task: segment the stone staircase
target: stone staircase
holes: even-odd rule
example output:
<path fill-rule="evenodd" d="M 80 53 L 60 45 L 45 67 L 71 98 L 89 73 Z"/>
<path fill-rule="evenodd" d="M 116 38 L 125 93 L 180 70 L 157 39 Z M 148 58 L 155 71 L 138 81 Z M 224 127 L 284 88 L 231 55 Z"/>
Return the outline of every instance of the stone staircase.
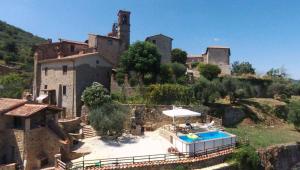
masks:
<path fill-rule="evenodd" d="M 82 128 L 83 137 L 85 138 L 89 138 L 97 136 L 97 132 L 94 130 L 92 126 L 88 125 L 84 125 Z"/>

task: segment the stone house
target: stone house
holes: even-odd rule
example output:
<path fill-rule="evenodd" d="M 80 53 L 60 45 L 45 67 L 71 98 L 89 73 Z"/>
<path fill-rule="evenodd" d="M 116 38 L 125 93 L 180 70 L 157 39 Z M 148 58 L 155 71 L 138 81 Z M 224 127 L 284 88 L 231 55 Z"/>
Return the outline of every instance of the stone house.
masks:
<path fill-rule="evenodd" d="M 219 67 L 221 70 L 221 75 L 229 75 L 231 74 L 230 65 L 230 54 L 231 56 L 230 48 L 226 47 L 218 46 L 210 46 L 209 48 L 208 46 L 205 53 L 200 55 L 193 55 L 188 56 L 187 60 L 187 64 L 189 65 L 194 62 L 198 62 L 208 64 L 213 64 L 219 66 Z"/>
<path fill-rule="evenodd" d="M 166 36 L 162 34 L 160 34 L 156 35 L 150 36 L 145 39 L 145 41 L 151 42 L 157 46 L 158 51 L 161 55 L 161 63 L 167 63 L 171 62 L 171 58 L 172 44 L 173 39 L 170 37 Z"/>
<path fill-rule="evenodd" d="M 81 54 L 72 55 L 61 58 L 42 60 L 38 62 L 38 66 L 39 80 L 36 84 L 36 92 L 35 96 L 40 96 L 35 99 L 42 103 L 46 98 L 48 103 L 56 105 L 65 109 L 65 113 L 59 116 L 62 118 L 72 118 L 81 116 L 81 108 L 83 104 L 81 100 L 81 96 L 86 87 L 91 85 L 94 82 L 98 82 L 105 86 L 108 90 L 110 87 L 110 79 L 112 67 L 111 64 L 104 57 L 100 56 L 99 52 L 95 52 L 91 53 Z"/>
<path fill-rule="evenodd" d="M 60 116 L 64 118 L 72 118 L 77 116 L 81 116 L 81 109 L 82 103 L 80 99 L 83 90 L 94 82 L 98 82 L 104 85 L 108 89 L 110 89 L 111 74 L 111 70 L 118 65 L 119 59 L 122 53 L 127 50 L 130 44 L 130 12 L 120 10 L 118 13 L 118 23 L 113 23 L 112 31 L 106 36 L 91 34 L 88 35 L 88 39 L 84 42 L 73 41 L 62 39 L 53 43 L 50 39 L 47 44 L 42 44 L 35 47 L 34 64 L 33 100 L 37 101 L 42 101 L 47 100 L 48 103 L 54 104 L 65 109 L 65 114 Z"/>
<path fill-rule="evenodd" d="M 54 155 L 60 153 L 64 152 L 68 153 L 69 147 L 69 141 L 62 131 L 60 129 L 57 123 L 58 119 L 58 113 L 62 111 L 57 107 L 45 104 L 39 104 L 29 103 L 25 100 L 16 99 L 0 98 L 0 152 L 0 164 L 4 164 L 17 163 L 17 169 L 23 169 L 27 170 L 38 169 L 49 166 L 53 166 L 54 162 Z"/>

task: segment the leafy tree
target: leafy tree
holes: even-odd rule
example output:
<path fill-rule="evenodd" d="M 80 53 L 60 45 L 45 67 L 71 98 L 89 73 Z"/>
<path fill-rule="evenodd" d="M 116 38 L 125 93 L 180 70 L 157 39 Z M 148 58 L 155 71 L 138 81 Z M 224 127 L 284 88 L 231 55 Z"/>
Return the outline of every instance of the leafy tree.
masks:
<path fill-rule="evenodd" d="M 160 68 L 161 68 L 160 73 L 160 78 L 162 83 L 172 83 L 179 82 L 177 81 L 183 82 L 185 76 L 186 70 L 186 66 L 182 64 L 176 62 L 174 63 L 170 63 L 162 64 Z"/>
<path fill-rule="evenodd" d="M 136 73 L 140 81 L 138 82 L 144 82 L 144 75 L 150 73 L 155 75 L 160 72 L 159 71 L 160 67 L 160 63 L 161 55 L 159 54 L 155 45 L 149 42 L 144 42 L 138 41 L 130 46 L 128 50 L 121 56 L 121 66 L 120 66 L 126 73 L 130 73 L 132 71 Z"/>
<path fill-rule="evenodd" d="M 288 106 L 289 110 L 288 117 L 289 122 L 293 123 L 295 127 L 296 128 L 300 130 L 300 100 L 292 100 L 289 104 Z"/>
<path fill-rule="evenodd" d="M 293 83 L 291 89 L 292 87 L 292 91 L 293 95 L 300 95 L 300 83 Z"/>
<path fill-rule="evenodd" d="M 221 84 L 222 84 L 220 91 L 221 96 L 226 97 L 224 96 L 228 96 L 230 101 L 230 103 L 234 103 L 238 99 L 252 97 L 255 95 L 255 91 L 254 89 L 249 83 L 243 82 L 237 79 L 228 77 L 226 77 L 222 80 Z"/>
<path fill-rule="evenodd" d="M 23 91 L 24 91 L 25 81 L 20 75 L 13 73 L 8 75 L 2 76 L 0 76 L 0 97 L 7 98 L 21 98 Z"/>
<path fill-rule="evenodd" d="M 89 114 L 89 121 L 93 128 L 97 131 L 103 135 L 118 135 L 122 134 L 122 130 L 124 126 L 124 122 L 126 117 L 126 113 L 127 111 L 125 108 L 118 104 L 113 102 L 108 102 L 103 104 L 99 107 L 93 108 Z"/>
<path fill-rule="evenodd" d="M 288 82 L 284 81 L 274 81 L 269 87 L 268 85 L 267 92 L 268 96 L 280 99 L 280 100 L 284 100 L 291 97 L 292 92 L 292 88 Z"/>
<path fill-rule="evenodd" d="M 176 78 L 176 79 L 185 75 L 186 71 L 186 69 L 185 65 L 175 62 L 176 63 L 173 63 L 171 64 L 172 70 Z"/>
<path fill-rule="evenodd" d="M 169 63 L 167 64 L 162 64 L 160 67 L 160 82 L 163 83 L 172 83 L 174 82 L 173 77 L 173 70 Z"/>
<path fill-rule="evenodd" d="M 195 99 L 199 101 L 204 104 L 213 103 L 219 96 L 220 98 L 219 90 L 220 84 L 219 80 L 210 81 L 203 77 L 201 77 L 193 86 L 193 90 Z"/>
<path fill-rule="evenodd" d="M 249 62 L 241 62 L 241 63 L 237 61 L 235 61 L 232 65 L 232 74 L 236 75 L 251 74 L 255 74 L 255 70 Z"/>
<path fill-rule="evenodd" d="M 209 64 L 205 64 L 201 63 L 201 65 L 200 63 L 198 67 L 200 74 L 200 75 L 204 76 L 206 79 L 211 80 L 218 77 L 218 76 L 221 72 L 221 70 L 217 65 Z"/>
<path fill-rule="evenodd" d="M 287 78 L 288 74 L 287 76 L 286 69 L 282 67 L 281 68 L 273 69 L 275 68 L 270 69 L 266 74 L 267 77 L 274 78 L 278 78 L 282 79 L 283 78 Z"/>
<path fill-rule="evenodd" d="M 184 51 L 178 48 L 176 48 L 172 50 L 171 53 L 171 61 L 173 62 L 177 62 L 182 64 L 186 64 L 187 57 L 187 53 Z"/>
<path fill-rule="evenodd" d="M 87 106 L 91 109 L 99 107 L 105 103 L 110 103 L 112 100 L 110 95 L 109 94 L 108 90 L 104 88 L 104 86 L 97 82 L 94 82 L 93 84 L 85 89 L 82 94 L 81 99 L 85 104 Z"/>

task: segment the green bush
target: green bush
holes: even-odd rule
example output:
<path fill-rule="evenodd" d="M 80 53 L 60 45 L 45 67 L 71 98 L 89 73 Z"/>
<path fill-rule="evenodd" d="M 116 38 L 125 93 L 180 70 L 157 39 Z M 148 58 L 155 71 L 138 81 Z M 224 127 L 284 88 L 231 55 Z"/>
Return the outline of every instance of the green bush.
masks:
<path fill-rule="evenodd" d="M 218 76 L 221 72 L 221 69 L 216 65 L 210 64 L 206 64 L 200 63 L 198 67 L 199 72 L 201 76 L 202 76 L 209 80 L 212 80 L 218 77 Z"/>
<path fill-rule="evenodd" d="M 147 102 L 154 104 L 173 104 L 177 103 L 184 104 L 190 104 L 192 100 L 192 89 L 189 87 L 181 85 L 175 84 L 157 84 L 153 85 L 150 85 L 148 89 L 146 94 L 146 98 Z"/>
<path fill-rule="evenodd" d="M 191 65 L 192 68 L 196 68 L 199 64 L 199 62 L 192 62 Z"/>
<path fill-rule="evenodd" d="M 105 89 L 103 85 L 97 82 L 94 82 L 93 84 L 85 89 L 82 94 L 81 99 L 85 104 L 87 106 L 90 108 L 96 108 L 100 106 L 105 103 L 110 103 L 112 100 L 110 95 L 107 89 Z"/>
<path fill-rule="evenodd" d="M 257 170 L 261 168 L 260 164 L 260 160 L 259 156 L 254 147 L 253 147 L 249 145 L 242 145 L 241 147 L 237 149 L 237 151 L 233 154 L 233 158 L 236 162 L 238 167 L 238 169 L 243 170 Z"/>
<path fill-rule="evenodd" d="M 289 122 L 293 123 L 295 127 L 295 128 L 300 129 L 300 100 L 293 100 L 289 103 L 288 107 L 289 109 L 288 118 Z"/>
<path fill-rule="evenodd" d="M 18 74 L 13 73 L 8 75 L 2 76 L 0 76 L 0 97 L 5 98 L 21 98 L 24 90 L 25 84 L 25 79 Z"/>
<path fill-rule="evenodd" d="M 126 113 L 129 111 L 126 108 L 116 103 L 112 102 L 113 103 L 105 103 L 98 107 L 92 109 L 89 114 L 89 121 L 93 128 L 102 135 L 121 135 L 124 127 L 124 122 L 126 117 Z"/>
<path fill-rule="evenodd" d="M 290 84 L 288 82 L 280 81 L 276 81 L 274 82 L 268 87 L 267 92 L 267 93 L 269 97 L 273 97 L 277 99 L 279 99 L 283 101 L 286 101 L 286 99 L 291 97 L 292 93 L 292 89 Z"/>
<path fill-rule="evenodd" d="M 208 80 L 203 77 L 201 77 L 192 87 L 194 95 L 194 98 L 201 103 L 206 104 L 215 102 L 215 100 L 219 97 L 220 97 L 219 89 L 217 89 L 221 86 L 218 84 L 220 84 L 218 80 L 216 80 L 212 81 L 212 82 Z"/>

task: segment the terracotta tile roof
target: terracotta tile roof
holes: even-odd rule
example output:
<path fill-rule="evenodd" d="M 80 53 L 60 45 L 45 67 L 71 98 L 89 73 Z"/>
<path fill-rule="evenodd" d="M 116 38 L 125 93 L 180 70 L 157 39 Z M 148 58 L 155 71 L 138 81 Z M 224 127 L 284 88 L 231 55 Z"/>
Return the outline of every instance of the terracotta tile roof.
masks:
<path fill-rule="evenodd" d="M 54 62 L 68 60 L 75 60 L 79 58 L 87 57 L 96 55 L 100 56 L 100 53 L 98 52 L 93 52 L 89 53 L 81 54 L 72 55 L 60 58 L 51 59 L 43 60 L 39 61 L 39 63 L 43 63 Z M 102 58 L 107 62 L 112 65 L 112 63 L 104 57 L 101 56 L 101 58 Z"/>
<path fill-rule="evenodd" d="M 5 115 L 10 116 L 14 116 L 27 117 L 39 112 L 45 109 L 61 110 L 63 110 L 57 107 L 45 104 L 25 104 L 21 106 L 9 111 L 5 113 Z"/>
<path fill-rule="evenodd" d="M 23 105 L 27 102 L 26 100 L 18 99 L 2 98 L 0 98 L 0 114 L 15 108 L 19 106 Z"/>
<path fill-rule="evenodd" d="M 27 117 L 44 109 L 48 107 L 48 105 L 29 104 L 25 104 L 23 105 L 5 113 L 5 115 L 12 116 L 16 116 Z"/>

